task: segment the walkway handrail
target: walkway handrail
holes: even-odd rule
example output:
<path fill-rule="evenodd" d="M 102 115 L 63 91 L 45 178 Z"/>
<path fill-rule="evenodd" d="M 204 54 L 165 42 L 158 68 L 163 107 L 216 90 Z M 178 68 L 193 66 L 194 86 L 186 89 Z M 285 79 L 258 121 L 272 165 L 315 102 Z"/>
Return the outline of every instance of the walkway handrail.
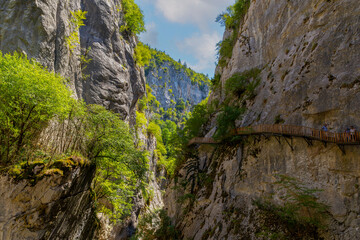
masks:
<path fill-rule="evenodd" d="M 360 144 L 360 132 L 350 133 L 336 133 L 328 131 L 325 131 L 308 127 L 301 126 L 287 125 L 276 124 L 272 125 L 268 124 L 264 124 L 262 125 L 258 125 L 246 127 L 242 127 L 232 130 L 231 135 L 235 136 L 238 135 L 246 135 L 265 134 L 282 135 L 291 136 L 304 137 L 309 139 L 335 143 L 344 145 L 345 144 Z M 188 145 L 196 143 L 205 143 L 218 143 L 212 138 L 203 138 L 197 137 L 190 140 Z"/>

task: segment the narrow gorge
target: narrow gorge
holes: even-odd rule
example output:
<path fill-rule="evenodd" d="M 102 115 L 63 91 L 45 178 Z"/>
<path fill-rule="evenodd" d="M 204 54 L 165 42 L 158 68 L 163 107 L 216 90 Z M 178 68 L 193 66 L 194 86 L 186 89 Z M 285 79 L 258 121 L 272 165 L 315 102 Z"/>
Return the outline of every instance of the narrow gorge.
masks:
<path fill-rule="evenodd" d="M 360 110 L 360 6 L 357 0 L 236 0 L 226 10 L 218 8 L 216 22 L 225 28 L 221 41 L 208 52 L 217 49 L 218 55 L 213 77 L 195 71 L 201 64 L 186 64 L 184 59 L 175 60 L 171 57 L 176 51 L 161 51 L 145 41 L 151 33 L 154 22 L 144 22 L 142 5 L 151 4 L 157 7 L 165 5 L 170 13 L 164 13 L 171 21 L 164 23 L 164 28 L 173 21 L 183 25 L 192 20 L 201 22 L 200 32 L 205 31 L 199 16 L 175 18 L 174 6 L 194 7 L 216 5 L 213 1 L 194 3 L 172 1 L 96 0 L 0 0 L 0 240 L 65 239 L 100 240 L 141 239 L 191 239 L 195 240 L 216 239 L 338 239 L 351 240 L 360 239 Z M 183 41 L 173 40 L 183 52 L 191 51 L 183 48 L 197 42 L 195 37 Z M 211 41 L 207 39 L 192 52 L 197 53 Z M 174 40 L 178 34 L 169 29 Z"/>

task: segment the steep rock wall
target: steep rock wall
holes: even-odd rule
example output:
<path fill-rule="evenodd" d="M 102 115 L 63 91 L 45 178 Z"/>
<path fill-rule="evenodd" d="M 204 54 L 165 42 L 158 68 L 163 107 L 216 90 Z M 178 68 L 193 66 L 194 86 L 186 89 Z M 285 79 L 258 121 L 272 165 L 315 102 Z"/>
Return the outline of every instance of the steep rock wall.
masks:
<path fill-rule="evenodd" d="M 94 171 L 94 167 L 86 167 L 82 168 L 78 167 L 70 171 L 65 172 L 64 176 L 58 175 L 46 177 L 33 186 L 28 180 L 23 180 L 19 182 L 12 180 L 5 176 L 0 176 L 0 240 L 51 239 L 93 239 L 97 226 L 93 204 L 93 199 L 90 187 L 93 177 Z"/>
<path fill-rule="evenodd" d="M 338 1 L 312 0 L 279 1 L 275 0 L 252 1 L 241 25 L 229 64 L 222 69 L 218 66 L 217 73 L 221 74 L 221 87 L 211 94 L 210 100 L 225 100 L 224 87 L 226 80 L 234 74 L 255 68 L 261 69 L 260 83 L 255 92 L 257 97 L 246 102 L 247 111 L 237 123 L 240 127 L 264 123 L 273 124 L 278 115 L 288 124 L 318 128 L 325 122 L 330 123 L 330 130 L 343 132 L 350 124 L 360 128 L 360 119 L 358 103 L 360 99 L 359 71 L 360 39 L 360 10 L 357 0 Z M 276 225 L 255 206 L 253 200 L 271 197 L 275 203 L 282 204 L 281 196 L 283 192 L 277 188 L 275 183 L 277 174 L 283 174 L 296 179 L 306 187 L 324 189 L 317 195 L 319 201 L 329 205 L 329 217 L 326 223 L 326 230 L 320 231 L 320 237 L 327 239 L 359 239 L 359 172 L 359 146 L 345 146 L 345 156 L 337 145 L 315 142 L 310 147 L 303 138 L 293 138 L 294 151 L 290 149 L 284 138 L 280 138 L 280 144 L 274 137 L 266 138 L 245 137 L 238 143 L 213 147 L 204 145 L 193 149 L 197 156 L 196 161 L 188 160 L 186 164 L 197 164 L 199 177 L 191 194 L 191 179 L 187 176 L 187 168 L 180 169 L 176 185 L 174 181 L 168 188 L 164 202 L 170 216 L 183 235 L 183 239 L 268 239 L 263 235 L 263 231 L 286 232 L 280 225 Z M 213 134 L 216 121 L 211 121 L 205 129 L 212 129 L 208 136 Z M 303 239 L 313 239 L 304 231 Z M 189 183 L 184 190 L 180 185 L 185 182 Z M 287 238 L 294 239 L 298 238 L 290 234 Z M 224 37 L 228 36 L 230 32 L 225 32 Z M 184 196 L 189 196 L 184 202 Z"/>
<path fill-rule="evenodd" d="M 360 127 L 360 118 L 357 104 L 360 99 L 360 72 L 358 57 L 360 53 L 360 8 L 357 0 L 333 1 L 317 0 L 313 1 L 307 0 L 284 1 L 270 0 L 252 1 L 252 2 L 238 33 L 232 56 L 227 67 L 218 70 L 223 84 L 232 74 L 255 68 L 262 69 L 260 86 L 257 90 L 257 96 L 254 101 L 248 103 L 248 112 L 240 125 L 249 125 L 259 123 L 273 123 L 276 116 L 280 114 L 287 124 L 301 125 L 312 127 L 319 127 L 325 122 L 329 122 L 332 129 L 344 131 L 346 126 L 353 125 Z"/>
<path fill-rule="evenodd" d="M 181 196 L 191 193 L 189 187 L 184 191 L 179 185 L 185 178 L 186 168 L 180 171 L 177 188 L 174 183 L 170 185 L 165 198 L 165 203 L 169 216 L 172 217 L 183 234 L 183 239 L 259 239 L 259 234 L 267 228 L 275 232 L 281 232 L 281 225 L 271 225 L 271 221 L 265 218 L 253 202 L 258 199 L 263 200 L 270 197 L 276 202 L 281 203 L 281 197 L 283 193 L 275 183 L 277 174 L 283 174 L 295 178 L 307 188 L 311 189 L 315 188 L 324 190 L 317 194 L 319 201 L 328 205 L 330 216 L 326 223 L 326 228 L 320 235 L 326 239 L 358 239 L 360 235 L 360 200 L 359 189 L 360 177 L 359 146 L 347 146 L 345 157 L 337 146 L 332 144 L 325 147 L 320 141 L 309 147 L 301 137 L 293 140 L 294 151 L 292 151 L 283 138 L 280 145 L 274 137 L 263 138 L 259 141 L 255 138 L 249 138 L 247 143 L 215 147 L 203 146 L 198 149 L 199 153 L 200 172 L 205 172 L 208 178 L 194 189 L 195 200 L 193 204 L 186 202 L 182 204 L 177 203 Z M 303 239 L 312 239 L 305 235 Z M 287 236 L 293 239 L 299 236 Z"/>
<path fill-rule="evenodd" d="M 9 1 L 0 0 L 0 50 L 5 53 L 17 51 L 26 54 L 30 58 L 34 58 L 50 70 L 60 74 L 69 80 L 69 85 L 78 98 L 82 98 L 88 103 L 94 103 L 102 105 L 122 115 L 124 119 L 128 119 L 134 112 L 135 105 L 139 97 L 143 96 L 145 81 L 143 71 L 136 67 L 133 57 L 134 48 L 136 44 L 136 39 L 126 33 L 121 34 L 119 29 L 123 22 L 123 14 L 121 10 L 121 0 L 108 1 L 102 0 L 81 0 L 71 1 L 49 0 L 35 1 L 13 0 Z M 87 12 L 85 24 L 79 31 L 79 39 L 82 46 L 78 45 L 70 52 L 66 39 L 74 30 L 70 23 L 71 13 L 80 9 Z M 88 64 L 80 61 L 80 54 L 91 60 Z"/>
<path fill-rule="evenodd" d="M 192 83 L 191 78 L 183 69 L 176 70 L 174 65 L 166 61 L 159 66 L 159 67 L 147 69 L 146 72 L 146 78 L 147 82 L 151 88 L 153 94 L 160 103 L 160 107 L 163 107 L 165 111 L 171 107 L 175 107 L 171 100 L 177 103 L 182 100 L 190 107 L 195 105 L 199 103 L 208 96 L 209 91 L 209 87 L 206 83 L 202 82 L 201 84 L 197 83 Z"/>

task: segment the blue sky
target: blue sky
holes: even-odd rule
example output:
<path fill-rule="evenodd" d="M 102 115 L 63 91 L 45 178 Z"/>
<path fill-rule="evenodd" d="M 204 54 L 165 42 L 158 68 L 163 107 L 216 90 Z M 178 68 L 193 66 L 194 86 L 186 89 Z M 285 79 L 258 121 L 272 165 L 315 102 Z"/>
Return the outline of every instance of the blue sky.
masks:
<path fill-rule="evenodd" d="M 215 22 L 217 15 L 224 11 L 226 7 L 234 3 L 234 0 L 135 0 L 144 13 L 147 32 L 140 35 L 140 40 L 154 48 L 164 51 L 176 60 L 180 59 L 190 67 L 196 71 L 208 74 L 210 78 L 214 75 L 216 56 L 216 43 L 222 39 L 224 28 Z"/>

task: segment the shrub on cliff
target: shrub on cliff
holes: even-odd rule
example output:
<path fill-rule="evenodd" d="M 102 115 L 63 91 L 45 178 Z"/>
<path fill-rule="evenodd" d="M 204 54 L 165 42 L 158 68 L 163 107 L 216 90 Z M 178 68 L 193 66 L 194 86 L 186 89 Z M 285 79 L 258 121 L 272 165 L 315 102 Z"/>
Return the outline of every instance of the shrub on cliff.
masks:
<path fill-rule="evenodd" d="M 144 45 L 143 43 L 139 42 L 135 49 L 135 60 L 138 66 L 142 67 L 149 64 L 151 58 L 151 54 L 149 48 Z"/>
<path fill-rule="evenodd" d="M 120 30 L 123 31 L 129 31 L 135 34 L 138 34 L 145 31 L 144 17 L 142 12 L 138 5 L 134 3 L 134 0 L 122 0 L 122 9 L 124 13 L 124 24 L 121 28 Z"/>
<path fill-rule="evenodd" d="M 86 118 L 84 127 L 85 131 L 86 147 L 86 151 L 88 158 L 97 165 L 96 176 L 94 180 L 94 188 L 97 199 L 105 199 L 112 204 L 110 208 L 106 203 L 99 206 L 99 210 L 111 216 L 114 221 L 130 213 L 132 204 L 132 198 L 137 187 L 142 184 L 148 167 L 146 161 L 145 152 L 135 149 L 134 140 L 128 125 L 124 122 L 115 114 L 101 106 L 95 105 L 91 105 L 86 108 L 88 113 Z"/>
<path fill-rule="evenodd" d="M 64 84 L 64 79 L 54 73 L 50 73 L 39 64 L 17 53 L 4 55 L 0 51 L 0 163 L 5 164 L 12 163 L 27 159 L 33 150 L 37 139 L 42 131 L 54 116 L 61 118 L 65 116 L 69 111 L 70 102 L 73 101 L 70 91 Z"/>
<path fill-rule="evenodd" d="M 233 48 L 237 40 L 240 24 L 246 14 L 251 2 L 250 0 L 237 0 L 234 5 L 229 6 L 226 11 L 217 16 L 216 22 L 220 23 L 221 25 L 226 27 L 227 30 L 231 31 L 231 36 L 217 44 L 217 48 L 219 57 L 219 66 L 222 67 L 226 66 L 228 59 L 230 59 L 232 55 Z"/>

